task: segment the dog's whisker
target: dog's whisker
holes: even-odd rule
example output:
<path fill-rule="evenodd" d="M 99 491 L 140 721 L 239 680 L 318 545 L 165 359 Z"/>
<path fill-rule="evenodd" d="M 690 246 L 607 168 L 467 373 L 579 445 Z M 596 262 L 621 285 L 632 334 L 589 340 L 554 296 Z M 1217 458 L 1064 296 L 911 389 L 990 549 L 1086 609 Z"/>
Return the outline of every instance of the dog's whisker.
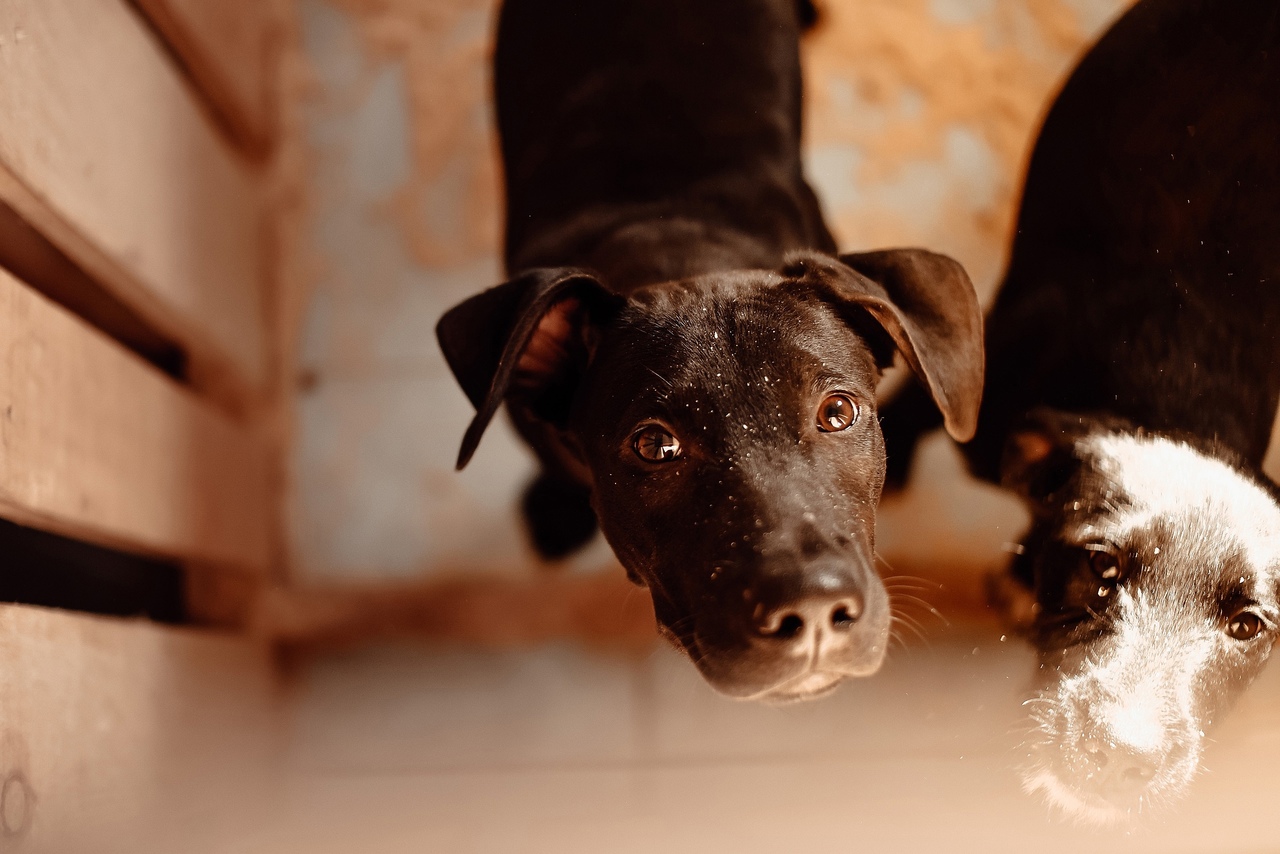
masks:
<path fill-rule="evenodd" d="M 1044 697 L 1032 697 L 1023 701 L 1020 705 L 1024 707 L 1036 704 L 1043 704 L 1054 705 L 1057 701 L 1052 698 Z"/>
<path fill-rule="evenodd" d="M 931 592 L 936 592 L 923 587 L 913 586 L 885 585 L 886 591 L 893 593 L 899 592 L 903 594 L 912 596 L 918 601 L 926 601 L 921 594 L 927 594 Z"/>
<path fill-rule="evenodd" d="M 929 641 L 922 629 L 918 626 L 904 620 L 899 616 L 896 615 L 891 618 L 891 624 L 911 631 L 921 643 L 928 645 Z"/>
<path fill-rule="evenodd" d="M 903 640 L 895 627 L 891 626 L 889 631 L 888 640 L 886 646 L 886 656 L 898 650 L 906 650 L 906 642 Z"/>
<path fill-rule="evenodd" d="M 941 620 L 944 624 L 950 626 L 949 622 L 941 612 L 928 601 L 914 595 L 900 592 L 894 592 L 890 594 L 890 599 L 893 605 L 908 605 L 921 608 L 928 614 Z"/>
<path fill-rule="evenodd" d="M 917 639 L 923 641 L 924 637 L 919 627 L 896 618 L 891 618 L 890 624 L 893 630 L 899 631 L 899 636 L 903 637 L 900 630 L 907 630 L 917 637 Z"/>
<path fill-rule="evenodd" d="M 913 575 L 897 574 L 896 575 L 888 576 L 882 578 L 883 583 L 888 584 L 899 582 L 910 583 L 933 589 L 941 590 L 943 586 L 941 583 L 935 580 Z M 876 558 L 888 566 L 888 564 L 881 555 L 877 554 Z"/>
<path fill-rule="evenodd" d="M 924 625 L 911 614 L 900 609 L 895 609 L 891 614 L 891 619 L 901 623 L 913 626 L 919 630 L 923 630 Z"/>
<path fill-rule="evenodd" d="M 929 598 L 939 591 L 928 589 L 930 588 L 892 585 L 885 585 L 885 591 L 892 597 L 896 596 L 900 594 L 913 597 L 917 601 L 929 602 Z"/>

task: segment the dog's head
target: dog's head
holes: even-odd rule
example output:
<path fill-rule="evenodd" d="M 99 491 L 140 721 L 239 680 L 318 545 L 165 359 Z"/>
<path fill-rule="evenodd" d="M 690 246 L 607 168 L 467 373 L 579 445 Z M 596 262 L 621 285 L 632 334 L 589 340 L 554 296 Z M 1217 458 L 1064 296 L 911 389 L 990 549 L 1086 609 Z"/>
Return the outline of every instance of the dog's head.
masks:
<path fill-rule="evenodd" d="M 464 440 L 459 463 L 465 465 L 490 417 L 504 399 L 524 431 L 589 487 L 602 530 L 631 577 L 651 589 L 659 625 L 717 689 L 734 696 L 797 700 L 827 692 L 845 677 L 875 672 L 885 653 L 889 622 L 888 599 L 873 567 L 875 511 L 886 465 L 873 394 L 882 369 L 899 352 L 932 393 L 953 435 L 966 439 L 974 430 L 983 367 L 980 312 L 964 269 L 950 259 L 916 249 L 833 258 L 808 254 L 792 258 L 782 270 L 713 274 L 639 289 L 623 299 L 581 270 L 536 271 L 478 296 L 447 313 L 437 330 L 448 362 L 479 411 Z"/>
<path fill-rule="evenodd" d="M 1280 617 L 1280 510 L 1270 492 L 1244 471 L 1187 443 L 1088 418 L 1041 412 L 1011 438 L 1004 466 L 1005 483 L 1021 492 L 1032 512 L 1033 524 L 1013 571 L 1036 599 L 1028 632 L 1040 655 L 1041 688 L 1028 705 L 1035 726 L 1028 741 L 1024 784 L 1084 821 L 1111 822 L 1172 801 L 1185 791 L 1198 767 L 1205 732 L 1258 674 L 1273 646 Z"/>

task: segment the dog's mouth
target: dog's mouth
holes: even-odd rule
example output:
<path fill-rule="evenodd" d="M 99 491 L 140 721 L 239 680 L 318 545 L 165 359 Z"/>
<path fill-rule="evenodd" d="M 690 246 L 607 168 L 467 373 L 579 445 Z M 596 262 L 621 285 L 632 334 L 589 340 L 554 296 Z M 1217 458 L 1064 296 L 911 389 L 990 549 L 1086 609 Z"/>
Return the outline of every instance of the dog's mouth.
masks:
<path fill-rule="evenodd" d="M 816 660 L 801 663 L 791 672 L 779 673 L 771 668 L 771 675 L 763 678 L 757 673 L 758 682 L 749 676 L 735 675 L 733 666 L 720 673 L 717 664 L 723 665 L 722 656 L 702 651 L 703 647 L 695 636 L 690 656 L 706 680 L 719 692 L 736 699 L 781 705 L 815 700 L 828 695 L 835 691 L 844 680 L 867 674 L 830 667 L 830 663 L 822 663 Z M 743 663 L 748 671 L 752 669 L 748 655 Z"/>
<path fill-rule="evenodd" d="M 1108 825 L 1128 823 L 1157 811 L 1185 794 L 1198 769 L 1199 743 L 1190 737 L 1181 738 L 1140 769 L 1123 755 L 1107 752 L 1117 748 L 1117 744 L 1085 739 L 1081 742 L 1069 735 L 1073 726 L 1057 727 L 1038 714 L 1038 728 L 1024 743 L 1027 762 L 1021 773 L 1023 788 L 1029 794 L 1043 795 L 1049 805 L 1068 817 L 1085 824 Z"/>
<path fill-rule="evenodd" d="M 678 632 L 663 623 L 658 623 L 659 633 L 675 648 L 689 657 L 710 685 L 719 692 L 736 699 L 782 705 L 818 699 L 834 692 L 845 679 L 860 675 L 809 666 L 796 673 L 785 676 L 764 688 L 756 690 L 744 690 L 727 682 L 718 672 L 724 665 L 724 654 L 707 650 L 700 641 L 695 631 Z"/>
<path fill-rule="evenodd" d="M 817 699 L 829 695 L 847 678 L 846 674 L 823 671 L 809 671 L 772 688 L 753 698 L 776 704 L 787 704 Z"/>
<path fill-rule="evenodd" d="M 1157 813 L 1184 794 L 1194 776 L 1195 764 L 1175 763 L 1143 786 L 1117 789 L 1084 781 L 1069 780 L 1052 762 L 1042 762 L 1026 768 L 1022 775 L 1023 790 L 1030 794 L 1041 794 L 1053 808 L 1081 823 L 1101 826 L 1128 824 Z"/>
<path fill-rule="evenodd" d="M 799 674 L 785 678 L 776 684 L 754 693 L 743 694 L 734 692 L 725 692 L 737 700 L 764 702 L 775 705 L 785 705 L 819 699 L 833 693 L 845 679 L 850 678 L 850 674 L 826 670 L 807 670 Z"/>
<path fill-rule="evenodd" d="M 1042 795 L 1052 807 L 1078 822 L 1101 826 L 1122 824 L 1134 818 L 1134 809 L 1115 803 L 1095 794 L 1090 793 L 1064 781 L 1052 768 L 1046 765 L 1026 769 L 1022 776 L 1023 789 L 1028 795 Z"/>

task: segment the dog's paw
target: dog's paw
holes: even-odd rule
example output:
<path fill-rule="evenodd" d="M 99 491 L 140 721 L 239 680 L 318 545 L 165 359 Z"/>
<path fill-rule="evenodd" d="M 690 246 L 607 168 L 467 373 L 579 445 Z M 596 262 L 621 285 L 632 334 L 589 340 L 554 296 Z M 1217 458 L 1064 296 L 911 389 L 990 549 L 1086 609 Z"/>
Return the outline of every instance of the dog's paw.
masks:
<path fill-rule="evenodd" d="M 583 486 L 560 477 L 542 473 L 530 483 L 524 493 L 522 507 L 531 538 L 538 553 L 545 558 L 556 559 L 565 557 L 588 543 L 597 531 L 597 520 L 590 504 L 590 492 Z"/>

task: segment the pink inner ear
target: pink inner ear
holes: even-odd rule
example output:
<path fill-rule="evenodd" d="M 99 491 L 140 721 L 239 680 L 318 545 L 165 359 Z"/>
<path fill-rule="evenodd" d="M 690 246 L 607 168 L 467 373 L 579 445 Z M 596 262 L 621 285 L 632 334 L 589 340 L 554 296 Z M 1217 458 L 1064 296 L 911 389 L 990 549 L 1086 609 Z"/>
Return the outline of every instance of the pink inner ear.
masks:
<path fill-rule="evenodd" d="M 1018 458 L 1026 464 L 1038 463 L 1048 457 L 1053 450 L 1054 445 L 1051 439 L 1042 433 L 1033 431 L 1014 433 L 1010 440 Z"/>
<path fill-rule="evenodd" d="M 557 373 L 570 358 L 570 343 L 577 334 L 578 318 L 581 308 L 581 301 L 575 297 L 568 297 L 554 304 L 545 312 L 517 364 L 516 373 L 518 383 L 535 386 L 542 380 Z"/>

